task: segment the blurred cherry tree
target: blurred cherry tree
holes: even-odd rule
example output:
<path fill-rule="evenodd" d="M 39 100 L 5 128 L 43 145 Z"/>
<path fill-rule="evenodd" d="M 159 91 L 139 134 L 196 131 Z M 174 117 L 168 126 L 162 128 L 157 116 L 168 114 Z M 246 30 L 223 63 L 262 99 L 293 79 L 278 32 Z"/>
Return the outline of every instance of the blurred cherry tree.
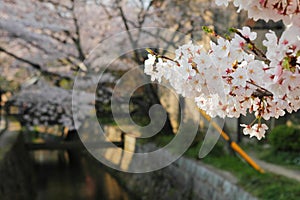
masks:
<path fill-rule="evenodd" d="M 95 71 L 99 71 L 100 66 L 94 66 L 83 62 L 94 48 L 105 39 L 122 31 L 127 31 L 127 40 L 113 41 L 121 46 L 129 45 L 133 51 L 119 59 L 116 65 L 123 67 L 116 70 L 127 71 L 132 64 L 142 64 L 147 56 L 144 50 L 134 49 L 141 43 L 150 44 L 158 49 L 162 49 L 161 43 L 157 39 L 159 33 L 147 32 L 142 28 L 149 27 L 166 28 L 173 31 L 174 35 L 168 37 L 167 46 L 163 46 L 161 54 L 165 54 L 168 48 L 176 48 L 179 41 L 184 39 L 176 36 L 180 32 L 187 37 L 198 40 L 204 39 L 200 32 L 201 26 L 211 24 L 221 19 L 236 23 L 244 21 L 233 17 L 231 12 L 223 10 L 219 12 L 222 8 L 216 8 L 211 1 L 195 0 L 191 1 L 151 0 L 67 0 L 63 1 L 53 0 L 3 0 L 0 5 L 1 14 L 0 19 L 0 44 L 1 74 L 7 81 L 17 82 L 21 91 L 14 99 L 18 106 L 25 106 L 27 111 L 32 111 L 29 117 L 23 113 L 23 121 L 28 121 L 32 124 L 48 124 L 47 120 L 41 120 L 40 113 L 46 114 L 66 112 L 68 117 L 64 119 L 65 125 L 70 125 L 71 116 L 70 105 L 66 105 L 66 99 L 70 99 L 72 84 L 79 68 L 82 76 L 93 77 Z M 144 106 L 146 111 L 154 103 L 161 103 L 154 85 L 146 85 L 145 90 L 149 94 L 146 98 L 136 99 L 136 103 Z M 111 89 L 111 84 L 105 84 L 99 83 L 99 95 L 110 97 Z M 107 83 L 116 81 L 116 73 L 107 72 L 108 76 Z M 50 112 L 44 108 L 45 102 L 55 105 Z M 224 30 L 222 23 L 216 23 L 216 29 Z M 166 129 L 172 130 L 171 124 L 167 119 Z M 137 34 L 132 35 L 130 30 L 137 29 Z M 141 34 L 147 35 L 147 41 Z M 33 92 L 39 90 L 48 92 Z M 58 95 L 62 98 L 53 98 Z M 106 102 L 101 98 L 100 102 Z M 42 119 L 50 119 L 50 117 Z"/>

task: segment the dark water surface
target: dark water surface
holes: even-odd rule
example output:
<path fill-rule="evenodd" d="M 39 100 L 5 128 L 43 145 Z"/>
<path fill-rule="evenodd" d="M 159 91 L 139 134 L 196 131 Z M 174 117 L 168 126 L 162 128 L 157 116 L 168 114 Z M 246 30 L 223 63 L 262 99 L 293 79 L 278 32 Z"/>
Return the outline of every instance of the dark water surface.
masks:
<path fill-rule="evenodd" d="M 68 154 L 64 151 L 36 151 L 32 153 L 34 159 L 35 165 L 36 182 L 37 188 L 36 186 L 37 193 L 36 200 L 97 200 L 129 200 L 136 199 L 125 190 L 110 173 L 107 172 L 103 166 L 85 153 L 81 153 L 76 162 L 68 160 Z"/>

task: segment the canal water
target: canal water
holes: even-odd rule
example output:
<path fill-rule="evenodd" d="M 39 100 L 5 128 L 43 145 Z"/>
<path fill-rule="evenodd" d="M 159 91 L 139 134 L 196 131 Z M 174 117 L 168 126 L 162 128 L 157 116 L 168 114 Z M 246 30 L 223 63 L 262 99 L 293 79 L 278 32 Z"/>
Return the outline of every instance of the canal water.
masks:
<path fill-rule="evenodd" d="M 68 155 L 66 151 L 35 151 L 31 153 L 34 161 L 34 167 L 36 178 L 36 200 L 127 200 L 138 199 L 127 192 L 107 170 L 103 165 L 94 159 L 85 152 L 81 152 L 76 162 L 71 162 L 68 159 Z"/>

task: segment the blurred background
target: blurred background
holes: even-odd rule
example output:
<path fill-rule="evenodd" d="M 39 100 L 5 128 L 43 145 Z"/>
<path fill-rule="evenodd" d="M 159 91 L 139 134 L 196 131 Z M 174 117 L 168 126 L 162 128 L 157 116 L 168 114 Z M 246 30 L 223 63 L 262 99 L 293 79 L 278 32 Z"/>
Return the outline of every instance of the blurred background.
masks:
<path fill-rule="evenodd" d="M 111 97 L 118 80 L 127 72 L 135 66 L 143 67 L 143 63 L 147 56 L 146 47 L 150 47 L 161 55 L 174 56 L 174 50 L 179 46 L 191 40 L 195 43 L 208 47 L 210 38 L 202 30 L 201 26 L 209 26 L 221 35 L 228 33 L 228 28 L 235 27 L 249 26 L 258 33 L 257 43 L 260 44 L 265 33 L 270 29 L 274 30 L 279 36 L 284 29 L 282 23 L 267 22 L 250 20 L 244 12 L 238 14 L 233 6 L 226 8 L 216 7 L 212 1 L 206 0 L 31 0 L 0 0 L 0 122 L 0 199 L 118 199 L 300 199 L 300 142 L 299 115 L 295 113 L 280 119 L 267 122 L 271 129 L 264 140 L 258 141 L 254 138 L 243 137 L 239 124 L 252 122 L 253 118 L 226 119 L 224 130 L 230 137 L 230 141 L 220 139 L 210 154 L 201 160 L 197 157 L 210 122 L 194 108 L 193 100 L 184 99 L 158 84 L 147 84 L 136 89 L 130 99 L 129 112 L 131 117 L 136 124 L 144 126 L 150 123 L 148 112 L 152 105 L 161 104 L 167 112 L 167 118 L 160 132 L 151 138 L 137 139 L 134 133 L 126 133 L 119 129 L 113 117 L 111 109 Z M 114 143 L 116 147 L 130 152 L 145 151 L 152 151 L 166 145 L 176 136 L 182 112 L 189 112 L 184 121 L 193 121 L 199 128 L 192 144 L 182 157 L 171 165 L 160 170 L 143 174 L 134 174 L 122 172 L 107 167 L 99 162 L 86 151 L 77 133 L 72 113 L 83 106 L 91 106 L 95 108 L 98 122 L 102 125 L 109 141 Z M 130 165 L 131 158 L 108 148 L 105 152 L 105 158 L 121 168 Z M 76 84 L 85 91 L 79 96 L 85 97 L 72 106 L 72 89 L 77 76 L 81 78 Z M 251 158 L 251 162 L 247 161 L 232 148 L 231 141 L 236 142 Z M 90 126 L 83 123 L 88 113 L 80 112 L 78 118 L 80 126 Z M 105 63 L 117 52 L 127 52 L 119 56 L 111 63 Z M 99 51 L 91 51 L 104 42 L 108 44 L 106 49 Z M 96 95 L 87 89 L 96 82 Z M 97 144 L 95 148 L 105 149 L 105 143 Z M 95 95 L 95 101 L 91 103 L 89 97 Z M 100 80 L 97 74 L 101 72 L 102 76 Z M 252 163 L 259 167 L 255 169 Z"/>

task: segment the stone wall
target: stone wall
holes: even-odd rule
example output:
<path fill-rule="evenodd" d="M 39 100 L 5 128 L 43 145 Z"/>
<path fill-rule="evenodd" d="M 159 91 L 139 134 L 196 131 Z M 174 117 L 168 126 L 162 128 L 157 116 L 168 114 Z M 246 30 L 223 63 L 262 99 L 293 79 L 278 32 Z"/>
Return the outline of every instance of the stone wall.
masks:
<path fill-rule="evenodd" d="M 33 177 L 32 165 L 27 151 L 24 145 L 22 135 L 17 131 L 5 131 L 0 137 L 0 200 L 25 199 L 34 199 L 34 194 L 32 186 L 34 182 Z"/>
<path fill-rule="evenodd" d="M 236 185 L 238 181 L 231 174 L 219 170 L 195 160 L 182 157 L 169 166 L 157 171 L 141 174 L 134 174 L 115 172 L 116 176 L 120 181 L 129 191 L 142 199 L 160 199 L 165 200 L 172 199 L 177 200 L 188 199 L 207 200 L 205 199 L 214 200 L 253 200 L 257 199 Z M 143 148 L 143 152 L 147 149 L 148 152 L 156 148 L 152 145 L 146 145 L 146 149 Z M 167 156 L 171 155 L 167 151 L 165 155 L 161 156 Z"/>

